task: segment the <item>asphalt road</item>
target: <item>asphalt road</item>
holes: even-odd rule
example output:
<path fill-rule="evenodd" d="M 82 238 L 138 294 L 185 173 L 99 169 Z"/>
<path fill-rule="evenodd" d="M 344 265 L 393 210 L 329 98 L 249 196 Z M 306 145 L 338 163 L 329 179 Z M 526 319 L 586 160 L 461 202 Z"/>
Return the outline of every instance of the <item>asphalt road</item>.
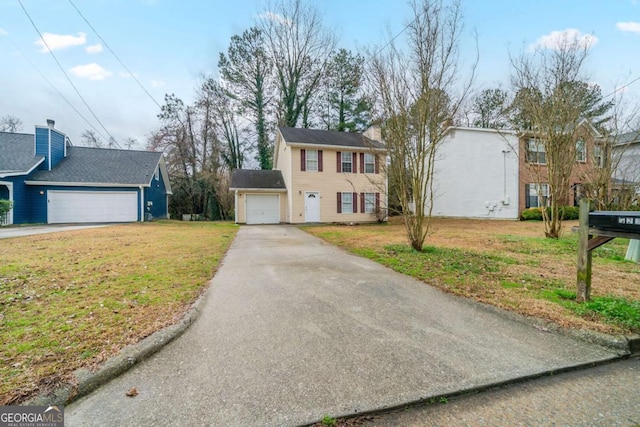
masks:
<path fill-rule="evenodd" d="M 66 408 L 66 426 L 173 426 L 177 425 L 250 426 L 274 426 L 307 424 L 321 419 L 324 415 L 339 416 L 397 406 L 422 399 L 615 358 L 615 351 L 563 335 L 546 332 L 464 299 L 449 295 L 370 261 L 349 254 L 290 226 L 243 226 L 212 281 L 202 313 L 195 323 L 182 335 L 146 361 Z M 139 395 L 128 398 L 125 393 L 134 386 Z"/>

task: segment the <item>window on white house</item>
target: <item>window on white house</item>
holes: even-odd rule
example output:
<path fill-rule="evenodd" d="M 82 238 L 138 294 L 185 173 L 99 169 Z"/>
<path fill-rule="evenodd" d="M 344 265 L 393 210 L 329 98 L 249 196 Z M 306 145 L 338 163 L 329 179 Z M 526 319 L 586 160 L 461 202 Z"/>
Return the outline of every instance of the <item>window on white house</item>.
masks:
<path fill-rule="evenodd" d="M 545 183 L 533 183 L 529 184 L 526 184 L 525 188 L 526 204 L 526 208 L 530 208 L 537 207 L 547 206 L 547 202 L 549 197 L 549 185 Z"/>
<path fill-rule="evenodd" d="M 579 138 L 576 142 L 576 161 L 581 162 L 586 162 L 587 155 L 586 150 L 586 145 L 584 140 L 580 139 Z"/>
<path fill-rule="evenodd" d="M 526 159 L 528 163 L 546 164 L 546 154 L 544 145 L 542 141 L 538 139 L 533 138 L 529 138 L 526 143 Z"/>
<path fill-rule="evenodd" d="M 594 163 L 596 167 L 600 168 L 604 168 L 605 164 L 605 162 L 604 151 L 603 146 L 598 144 L 594 146 Z"/>
<path fill-rule="evenodd" d="M 313 171 L 317 172 L 318 170 L 318 150 L 306 150 L 306 171 Z"/>
<path fill-rule="evenodd" d="M 374 213 L 375 211 L 375 202 L 376 198 L 375 193 L 365 193 L 364 200 L 364 212 L 367 213 Z"/>
<path fill-rule="evenodd" d="M 341 196 L 341 212 L 344 213 L 354 213 L 353 206 L 353 193 L 347 192 L 343 192 Z"/>
<path fill-rule="evenodd" d="M 364 155 L 365 173 L 367 173 L 371 174 L 375 173 L 375 155 L 370 153 L 365 153 Z"/>
<path fill-rule="evenodd" d="M 344 173 L 349 173 L 353 172 L 353 166 L 352 162 L 353 160 L 353 156 L 351 152 L 342 152 L 341 155 L 341 171 Z"/>

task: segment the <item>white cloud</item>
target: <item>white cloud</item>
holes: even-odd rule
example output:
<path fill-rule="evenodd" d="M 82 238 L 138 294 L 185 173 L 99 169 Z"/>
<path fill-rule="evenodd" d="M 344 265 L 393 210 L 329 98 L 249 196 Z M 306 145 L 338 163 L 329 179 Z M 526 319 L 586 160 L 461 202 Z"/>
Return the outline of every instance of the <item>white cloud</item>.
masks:
<path fill-rule="evenodd" d="M 71 35 L 65 35 L 49 33 L 43 33 L 42 38 L 34 42 L 37 45 L 41 47 L 40 52 L 44 53 L 48 52 L 47 46 L 53 51 L 74 46 L 78 46 L 86 44 L 86 33 L 79 32 L 77 36 Z"/>
<path fill-rule="evenodd" d="M 617 29 L 624 32 L 630 32 L 639 33 L 640 35 L 640 23 L 638 22 L 618 22 L 616 25 Z"/>
<path fill-rule="evenodd" d="M 158 80 L 151 80 L 150 83 L 152 87 L 156 88 L 164 86 L 166 84 L 164 81 Z"/>
<path fill-rule="evenodd" d="M 596 36 L 589 34 L 584 34 L 578 30 L 572 28 L 559 31 L 553 31 L 548 34 L 541 37 L 534 43 L 529 46 L 529 50 L 534 50 L 538 48 L 545 49 L 558 49 L 563 45 L 576 43 L 582 46 L 593 46 L 598 42 L 598 38 Z"/>
<path fill-rule="evenodd" d="M 103 51 L 103 49 L 102 45 L 98 43 L 98 44 L 86 46 L 85 49 L 86 52 L 92 54 L 94 54 L 99 53 Z"/>
<path fill-rule="evenodd" d="M 71 73 L 80 78 L 84 78 L 90 80 L 103 80 L 112 75 L 112 73 L 101 66 L 95 63 L 89 63 L 91 64 L 79 65 L 74 67 L 70 69 Z"/>
<path fill-rule="evenodd" d="M 2 28 L 0 28 L 0 36 L 3 36 L 8 35 L 8 32 Z"/>
<path fill-rule="evenodd" d="M 260 13 L 259 17 L 266 20 L 270 20 L 280 24 L 286 25 L 290 25 L 291 21 L 287 19 L 283 16 L 279 14 L 271 12 L 265 12 L 261 14 Z"/>

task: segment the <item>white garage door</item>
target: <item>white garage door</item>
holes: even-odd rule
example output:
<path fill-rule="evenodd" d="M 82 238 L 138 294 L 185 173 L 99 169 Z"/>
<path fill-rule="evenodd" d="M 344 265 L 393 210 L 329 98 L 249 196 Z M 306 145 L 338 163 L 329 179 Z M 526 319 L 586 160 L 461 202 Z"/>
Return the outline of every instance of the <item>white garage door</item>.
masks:
<path fill-rule="evenodd" d="M 112 222 L 135 222 L 138 218 L 138 199 L 137 192 L 105 191 L 48 191 L 48 223 L 89 223 Z"/>
<path fill-rule="evenodd" d="M 280 222 L 279 195 L 246 195 L 246 224 L 276 224 Z"/>

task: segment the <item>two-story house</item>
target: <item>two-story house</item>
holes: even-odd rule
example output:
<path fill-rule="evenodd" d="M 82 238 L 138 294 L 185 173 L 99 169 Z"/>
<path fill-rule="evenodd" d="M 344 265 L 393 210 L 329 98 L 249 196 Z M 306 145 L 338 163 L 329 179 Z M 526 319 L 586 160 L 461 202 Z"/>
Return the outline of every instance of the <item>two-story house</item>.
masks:
<path fill-rule="evenodd" d="M 543 143 L 531 135 L 518 135 L 514 130 L 461 127 L 449 127 L 439 146 L 435 161 L 433 181 L 433 216 L 502 219 L 518 219 L 525 208 L 542 206 L 549 195 L 549 186 L 547 175 L 547 158 Z M 575 150 L 575 161 L 567 190 L 568 197 L 562 204 L 574 205 L 586 191 L 587 186 L 591 190 L 600 180 L 599 171 L 608 163 L 607 150 L 599 134 L 588 121 L 582 121 L 578 127 Z M 604 184 L 608 183 L 608 176 L 604 176 Z"/>
<path fill-rule="evenodd" d="M 278 223 L 351 223 L 372 222 L 385 217 L 387 202 L 387 181 L 385 173 L 386 150 L 380 139 L 380 130 L 374 127 L 363 133 L 327 131 L 323 130 L 280 127 L 277 131 L 274 150 L 274 170 L 233 170 L 231 190 L 235 192 L 235 223 L 259 224 Z"/>

